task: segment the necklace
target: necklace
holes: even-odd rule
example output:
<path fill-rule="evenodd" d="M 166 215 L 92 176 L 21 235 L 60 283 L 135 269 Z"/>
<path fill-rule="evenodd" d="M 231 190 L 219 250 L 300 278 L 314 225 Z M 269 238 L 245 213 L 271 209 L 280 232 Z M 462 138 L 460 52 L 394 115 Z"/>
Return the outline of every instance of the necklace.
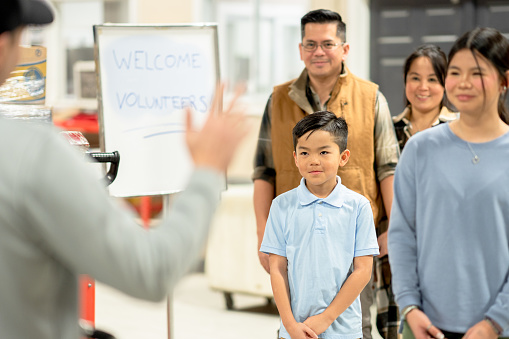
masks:
<path fill-rule="evenodd" d="M 480 157 L 476 154 L 471 145 L 468 141 L 464 140 L 467 145 L 469 149 L 473 156 L 471 160 L 474 165 L 478 164 L 480 161 Z M 462 134 L 462 130 L 458 120 L 458 129 Z"/>
<path fill-rule="evenodd" d="M 471 146 L 469 142 L 465 141 L 471 152 L 473 156 L 472 160 L 471 160 L 474 165 L 478 164 L 480 162 L 480 158 L 479 157 L 475 152 Z"/>

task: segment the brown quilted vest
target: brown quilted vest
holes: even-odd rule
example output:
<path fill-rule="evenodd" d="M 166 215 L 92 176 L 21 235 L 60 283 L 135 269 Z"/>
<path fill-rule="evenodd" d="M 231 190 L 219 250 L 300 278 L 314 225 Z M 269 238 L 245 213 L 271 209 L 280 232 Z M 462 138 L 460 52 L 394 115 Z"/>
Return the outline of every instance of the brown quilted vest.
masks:
<path fill-rule="evenodd" d="M 375 120 L 374 111 L 378 86 L 371 82 L 356 77 L 347 70 L 347 74 L 340 77 L 332 91 L 327 109 L 335 114 L 344 118 L 348 125 L 348 148 L 351 153 L 350 159 L 344 167 L 340 167 L 338 171 L 342 184 L 368 198 L 372 208 L 376 226 L 385 214 L 375 170 L 374 127 Z M 293 80 L 275 87 L 272 97 L 272 125 L 271 132 L 273 156 L 276 173 L 276 196 L 298 186 L 301 178 L 293 157 L 293 149 L 292 130 L 296 123 L 306 115 L 313 113 L 312 109 L 307 100 L 303 89 L 292 89 Z"/>

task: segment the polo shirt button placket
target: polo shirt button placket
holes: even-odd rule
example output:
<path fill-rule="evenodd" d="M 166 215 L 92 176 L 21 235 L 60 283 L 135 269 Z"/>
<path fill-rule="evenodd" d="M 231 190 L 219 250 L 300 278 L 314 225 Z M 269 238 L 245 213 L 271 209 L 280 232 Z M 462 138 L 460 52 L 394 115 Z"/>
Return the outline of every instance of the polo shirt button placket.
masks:
<path fill-rule="evenodd" d="M 318 219 L 317 222 L 317 226 L 315 230 L 317 233 L 322 234 L 325 232 L 325 228 L 323 222 L 323 214 L 321 213 L 322 205 L 323 207 L 323 202 L 321 199 L 316 206 L 317 208 L 317 215 Z"/>

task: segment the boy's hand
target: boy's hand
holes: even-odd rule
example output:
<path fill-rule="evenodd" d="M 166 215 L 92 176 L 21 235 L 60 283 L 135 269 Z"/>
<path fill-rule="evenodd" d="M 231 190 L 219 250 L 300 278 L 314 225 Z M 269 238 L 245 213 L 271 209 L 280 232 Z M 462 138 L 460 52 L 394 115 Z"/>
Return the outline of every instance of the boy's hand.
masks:
<path fill-rule="evenodd" d="M 304 323 L 295 323 L 295 325 L 290 328 L 286 328 L 289 333 L 291 337 L 291 339 L 308 339 L 312 338 L 314 339 L 318 339 L 318 337 L 316 333 Z"/>
<path fill-rule="evenodd" d="M 305 326 L 306 325 L 310 328 L 318 335 L 322 334 L 332 323 L 327 320 L 323 313 L 308 317 L 304 322 Z"/>

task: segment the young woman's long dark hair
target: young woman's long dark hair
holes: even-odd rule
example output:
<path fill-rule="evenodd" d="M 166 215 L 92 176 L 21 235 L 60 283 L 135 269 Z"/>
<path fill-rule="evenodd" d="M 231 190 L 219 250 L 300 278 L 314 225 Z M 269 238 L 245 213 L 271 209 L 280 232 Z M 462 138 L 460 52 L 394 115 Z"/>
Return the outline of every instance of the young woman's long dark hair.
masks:
<path fill-rule="evenodd" d="M 449 53 L 448 59 L 449 63 L 457 52 L 463 49 L 469 49 L 478 64 L 477 56 L 475 52 L 477 52 L 489 61 L 497 70 L 502 81 L 503 86 L 508 87 L 506 73 L 509 69 L 509 42 L 498 30 L 491 28 L 477 28 L 466 33 L 455 42 Z M 507 89 L 499 96 L 498 108 L 498 112 L 501 119 L 507 124 L 509 124 L 509 114 L 506 107 L 505 102 L 507 95 Z M 482 82 L 483 87 L 484 92 L 484 82 Z"/>

